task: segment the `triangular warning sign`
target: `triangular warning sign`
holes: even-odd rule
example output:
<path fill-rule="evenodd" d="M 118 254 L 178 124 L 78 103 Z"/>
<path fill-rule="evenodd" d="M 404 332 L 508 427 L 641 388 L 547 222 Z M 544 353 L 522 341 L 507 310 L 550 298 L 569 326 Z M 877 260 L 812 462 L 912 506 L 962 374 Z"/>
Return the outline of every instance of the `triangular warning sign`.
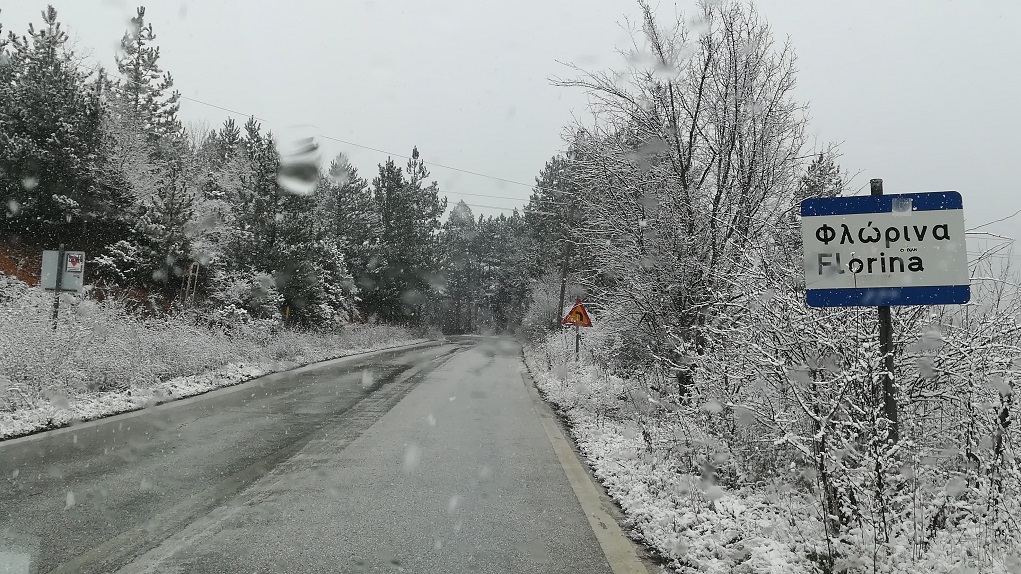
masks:
<path fill-rule="evenodd" d="M 581 299 L 578 299 L 570 311 L 561 323 L 564 325 L 570 325 L 582 327 L 592 327 L 592 323 L 586 309 L 582 303 Z"/>

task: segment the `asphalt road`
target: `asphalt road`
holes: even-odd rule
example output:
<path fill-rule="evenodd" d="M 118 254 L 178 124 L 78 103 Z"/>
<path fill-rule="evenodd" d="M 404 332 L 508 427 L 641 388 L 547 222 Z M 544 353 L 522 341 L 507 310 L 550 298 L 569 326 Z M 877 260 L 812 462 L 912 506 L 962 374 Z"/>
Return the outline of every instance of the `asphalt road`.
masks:
<path fill-rule="evenodd" d="M 0 444 L 0 574 L 46 572 L 259 573 L 264 572 L 609 573 L 607 562 L 544 431 L 522 379 L 518 346 L 505 340 L 437 344 L 334 361 L 274 375 L 203 396 L 105 420 Z"/>

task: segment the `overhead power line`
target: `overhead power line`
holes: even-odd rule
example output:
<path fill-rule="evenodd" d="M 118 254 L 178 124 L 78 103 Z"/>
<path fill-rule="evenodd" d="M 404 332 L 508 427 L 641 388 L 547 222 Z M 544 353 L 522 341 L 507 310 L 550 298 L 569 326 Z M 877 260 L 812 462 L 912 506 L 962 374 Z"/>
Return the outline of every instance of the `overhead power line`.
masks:
<path fill-rule="evenodd" d="M 509 184 L 527 187 L 531 189 L 542 188 L 537 184 L 527 183 L 435 162 L 425 161 L 430 166 L 493 180 Z M 386 150 L 323 134 L 317 134 L 319 138 L 350 146 L 404 159 L 410 159 L 410 155 Z M 269 121 L 253 114 L 243 112 L 178 93 L 180 99 L 236 115 L 240 117 L 250 117 L 260 122 L 269 124 Z M 445 194 L 515 201 L 522 201 L 521 198 L 455 191 L 443 190 Z M 1021 214 L 1021 209 L 1012 214 L 1000 219 L 988 222 L 967 230 L 969 232 L 1010 219 Z M 98 64 L 91 68 L 80 62 L 78 66 L 94 73 L 102 71 L 106 78 L 110 80 L 110 73 L 103 66 Z M 469 204 L 476 207 L 494 209 L 506 211 L 512 211 L 517 208 L 510 208 Z M 819 157 L 818 152 L 793 158 L 797 160 Z M 141 86 L 141 83 L 127 78 L 116 79 Z"/>

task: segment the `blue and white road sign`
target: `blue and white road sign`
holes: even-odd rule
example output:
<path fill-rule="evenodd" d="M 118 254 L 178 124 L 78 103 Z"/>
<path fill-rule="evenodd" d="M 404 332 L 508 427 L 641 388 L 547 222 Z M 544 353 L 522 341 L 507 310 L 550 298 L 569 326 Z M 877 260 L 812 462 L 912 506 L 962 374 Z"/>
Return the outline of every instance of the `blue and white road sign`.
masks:
<path fill-rule="evenodd" d="M 805 277 L 808 305 L 815 307 L 856 306 L 964 304 L 970 300 L 970 281 L 967 260 L 962 197 L 955 191 L 808 199 L 801 203 Z"/>

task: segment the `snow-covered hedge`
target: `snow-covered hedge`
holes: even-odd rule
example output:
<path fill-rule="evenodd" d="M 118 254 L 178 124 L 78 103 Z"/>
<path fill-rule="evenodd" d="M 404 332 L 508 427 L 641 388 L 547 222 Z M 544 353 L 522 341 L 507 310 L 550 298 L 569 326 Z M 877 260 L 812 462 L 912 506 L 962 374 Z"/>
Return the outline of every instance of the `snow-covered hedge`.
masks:
<path fill-rule="evenodd" d="M 281 369 L 412 340 L 414 335 L 402 328 L 368 325 L 348 325 L 336 331 L 319 333 L 293 331 L 263 322 L 241 322 L 226 326 L 221 317 L 214 323 L 201 313 L 154 314 L 146 317 L 129 311 L 122 302 L 108 300 L 101 302 L 69 295 L 62 296 L 57 329 L 51 321 L 52 295 L 0 274 L 0 439 L 64 424 L 75 419 L 87 419 L 138 408 L 150 402 L 191 395 Z"/>

